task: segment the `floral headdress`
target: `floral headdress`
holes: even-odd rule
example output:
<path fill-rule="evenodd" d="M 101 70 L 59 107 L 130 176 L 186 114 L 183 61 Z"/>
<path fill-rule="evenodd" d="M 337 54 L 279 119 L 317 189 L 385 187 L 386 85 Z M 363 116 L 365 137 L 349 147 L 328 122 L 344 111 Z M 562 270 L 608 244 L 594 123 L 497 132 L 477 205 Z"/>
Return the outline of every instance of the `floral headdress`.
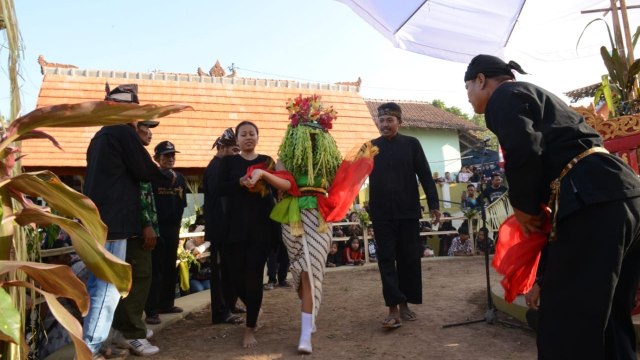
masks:
<path fill-rule="evenodd" d="M 291 122 L 287 129 L 285 136 L 279 150 L 279 156 L 286 169 L 297 177 L 306 176 L 309 186 L 315 186 L 328 187 L 334 177 L 342 158 L 335 141 L 327 131 L 332 128 L 332 123 L 337 117 L 337 113 L 332 106 L 326 107 L 319 101 L 320 96 L 314 95 L 306 97 L 300 96 L 288 101 L 286 107 L 290 114 L 289 118 Z"/>
<path fill-rule="evenodd" d="M 294 99 L 289 99 L 286 107 L 290 114 L 289 118 L 291 122 L 291 127 L 296 127 L 299 125 L 303 125 L 322 129 L 325 131 L 332 129 L 332 123 L 337 117 L 337 112 L 333 109 L 333 105 L 325 109 L 320 101 L 320 96 L 316 94 L 303 98 L 301 94 Z"/>

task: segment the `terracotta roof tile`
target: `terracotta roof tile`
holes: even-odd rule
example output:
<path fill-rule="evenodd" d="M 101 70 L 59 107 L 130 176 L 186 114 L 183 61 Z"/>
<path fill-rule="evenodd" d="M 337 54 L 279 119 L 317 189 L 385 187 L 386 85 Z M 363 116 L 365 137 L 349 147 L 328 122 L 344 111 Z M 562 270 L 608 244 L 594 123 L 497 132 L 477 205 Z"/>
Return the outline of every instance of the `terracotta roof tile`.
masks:
<path fill-rule="evenodd" d="M 438 108 L 426 102 L 402 101 L 394 101 L 401 107 L 402 113 L 403 126 L 408 127 L 428 129 L 445 129 L 468 130 L 479 131 L 484 129 L 467 120 L 461 118 L 451 113 Z M 377 107 L 389 100 L 374 100 L 366 99 L 365 102 L 372 117 L 377 117 Z"/>
<path fill-rule="evenodd" d="M 102 71 L 46 67 L 36 107 L 67 103 L 73 103 L 104 99 L 104 83 L 108 81 L 112 88 L 120 84 L 138 83 L 140 102 L 162 105 L 177 103 L 191 105 L 196 111 L 186 111 L 160 119 L 161 125 L 153 129 L 153 139 L 148 149 L 150 153 L 159 141 L 172 140 L 180 152 L 176 162 L 177 168 L 187 172 L 200 174 L 213 155 L 212 142 L 228 127 L 234 127 L 242 120 L 254 121 L 260 129 L 260 141 L 258 151 L 276 158 L 278 148 L 288 123 L 288 115 L 285 105 L 287 100 L 300 95 L 320 94 L 323 102 L 334 107 L 339 113 L 332 132 L 342 152 L 346 153 L 365 141 L 376 138 L 379 134 L 363 99 L 353 86 L 322 84 L 308 84 L 286 81 L 258 79 L 226 78 L 179 74 L 131 73 L 120 71 Z M 22 161 L 22 165 L 28 169 L 50 168 L 62 172 L 81 169 L 86 166 L 86 149 L 91 139 L 99 127 L 80 128 L 48 128 L 42 129 L 57 139 L 65 151 L 60 151 L 44 140 L 31 140 L 22 142 L 22 153 L 27 155 Z"/>

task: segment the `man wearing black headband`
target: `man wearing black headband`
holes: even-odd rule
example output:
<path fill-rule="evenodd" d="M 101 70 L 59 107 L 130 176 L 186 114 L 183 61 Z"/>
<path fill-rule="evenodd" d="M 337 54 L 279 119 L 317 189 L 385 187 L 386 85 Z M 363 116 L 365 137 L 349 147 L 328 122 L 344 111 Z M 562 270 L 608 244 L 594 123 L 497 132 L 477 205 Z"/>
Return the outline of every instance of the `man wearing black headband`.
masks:
<path fill-rule="evenodd" d="M 385 305 L 389 308 L 389 312 L 382 325 L 386 328 L 398 328 L 403 320 L 412 321 L 417 319 L 416 314 L 408 308 L 408 303 L 422 304 L 422 295 L 421 248 L 419 235 L 420 227 L 419 220 L 422 216 L 418 190 L 417 177 L 426 195 L 430 212 L 436 223 L 439 221 L 439 198 L 427 159 L 417 138 L 399 134 L 398 130 L 402 121 L 401 107 L 395 103 L 386 103 L 379 106 L 376 124 L 382 135 L 371 142 L 379 148 L 379 154 L 374 157 L 374 168 L 369 177 L 370 191 L 370 213 L 378 247 L 378 265 L 381 276 Z"/>
<path fill-rule="evenodd" d="M 205 240 L 211 242 L 211 249 L 212 273 L 210 278 L 211 318 L 213 324 L 229 323 L 234 324 L 242 324 L 245 319 L 232 313 L 235 307 L 238 298 L 231 281 L 228 258 L 221 250 L 221 237 L 224 215 L 224 208 L 223 201 L 216 192 L 215 184 L 220 161 L 223 157 L 237 154 L 240 150 L 238 146 L 236 137 L 232 128 L 228 128 L 216 140 L 213 145 L 217 152 L 208 165 L 203 176 L 205 235 Z"/>
<path fill-rule="evenodd" d="M 552 209 L 553 228 L 547 248 L 547 258 L 540 298 L 528 299 L 530 307 L 536 308 L 540 300 L 540 313 L 537 339 L 539 359 L 635 359 L 635 337 L 630 314 L 640 272 L 640 182 L 632 170 L 618 157 L 608 154 L 598 133 L 560 99 L 540 87 L 527 83 L 514 81 L 513 69 L 523 74 L 522 68 L 514 62 L 507 63 L 490 55 L 479 55 L 470 62 L 464 79 L 469 99 L 476 113 L 484 114 L 488 128 L 497 135 L 505 156 L 505 173 L 510 186 L 509 197 L 516 216 L 525 233 L 542 232 L 543 220 L 541 206 L 548 203 Z M 550 184 L 557 185 L 556 190 L 551 190 Z"/>

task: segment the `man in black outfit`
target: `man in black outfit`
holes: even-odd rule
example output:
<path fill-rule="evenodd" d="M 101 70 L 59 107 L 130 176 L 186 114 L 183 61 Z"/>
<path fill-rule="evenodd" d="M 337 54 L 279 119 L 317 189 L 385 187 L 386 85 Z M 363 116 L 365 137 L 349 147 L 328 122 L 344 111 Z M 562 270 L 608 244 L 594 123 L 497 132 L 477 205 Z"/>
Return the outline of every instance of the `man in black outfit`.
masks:
<path fill-rule="evenodd" d="M 605 151 L 600 135 L 561 100 L 544 89 L 529 83 L 514 81 L 512 70 L 524 73 L 518 64 L 487 55 L 478 55 L 470 62 L 464 79 L 469 99 L 476 113 L 484 114 L 488 128 L 497 135 L 505 155 L 505 173 L 510 186 L 509 197 L 517 219 L 525 233 L 541 232 L 544 220 L 540 205 L 548 203 L 552 209 L 553 229 L 546 250 L 544 280 L 541 289 L 537 342 L 539 359 L 635 359 L 635 334 L 630 314 L 640 271 L 640 182 L 632 170 L 619 158 Z"/>
<path fill-rule="evenodd" d="M 172 174 L 164 175 L 152 161 L 135 130 L 136 126 L 135 122 L 131 124 L 104 126 L 94 135 L 87 150 L 87 166 L 83 191 L 95 204 L 99 210 L 101 219 L 108 227 L 107 239 L 105 249 L 121 259 L 125 259 L 128 239 L 142 236 L 143 230 L 141 216 L 142 212 L 140 182 L 155 181 L 169 187 L 174 178 Z M 83 322 L 83 338 L 96 358 L 101 357 L 98 353 L 106 340 L 120 296 L 114 285 L 99 279 L 91 273 L 86 287 L 90 297 L 90 306 L 89 311 Z M 105 100 L 118 102 L 139 103 L 136 84 L 119 85 L 113 91 L 106 87 L 107 95 Z M 140 339 L 144 346 L 149 343 L 144 339 Z"/>
<path fill-rule="evenodd" d="M 205 240 L 211 243 L 210 251 L 212 272 L 210 280 L 211 314 L 213 324 L 227 323 L 240 324 L 245 321 L 240 317 L 232 313 L 238 298 L 231 281 L 231 276 L 229 268 L 229 261 L 220 250 L 222 245 L 222 223 L 224 219 L 224 210 L 226 199 L 221 198 L 216 192 L 215 184 L 220 160 L 225 156 L 237 154 L 239 150 L 236 137 L 232 128 L 227 128 L 213 145 L 217 152 L 208 165 L 203 176 L 204 208 L 205 234 Z"/>
<path fill-rule="evenodd" d="M 378 248 L 378 265 L 381 276 L 385 304 L 390 310 L 383 323 L 384 328 L 398 328 L 401 324 L 401 319 L 411 321 L 416 319 L 416 314 L 408 308 L 408 303 L 422 304 L 421 244 L 419 236 L 422 213 L 420 205 L 417 177 L 427 197 L 427 202 L 432 216 L 438 223 L 440 218 L 438 194 L 426 157 L 420 144 L 416 138 L 399 134 L 398 130 L 402 121 L 400 105 L 394 103 L 384 103 L 378 109 L 376 124 L 382 136 L 371 142 L 379 148 L 379 153 L 374 159 L 374 168 L 369 178 L 370 190 L 370 216 L 372 220 Z"/>
<path fill-rule="evenodd" d="M 487 205 L 492 203 L 495 201 L 509 190 L 502 184 L 502 176 L 498 173 L 493 173 L 491 176 L 491 184 L 485 188 L 482 194 L 484 200 Z"/>
<path fill-rule="evenodd" d="M 175 174 L 176 179 L 173 185 L 169 187 L 157 183 L 153 183 L 154 198 L 156 205 L 159 228 L 159 234 L 156 246 L 152 252 L 152 283 L 145 307 L 146 322 L 151 324 L 160 322 L 158 314 L 169 313 L 179 313 L 184 310 L 174 305 L 177 271 L 176 264 L 180 230 L 183 211 L 187 204 L 185 191 L 186 183 L 183 175 L 174 171 L 176 149 L 172 142 L 162 140 L 154 149 L 154 159 L 158 164 L 162 172 L 166 174 Z"/>

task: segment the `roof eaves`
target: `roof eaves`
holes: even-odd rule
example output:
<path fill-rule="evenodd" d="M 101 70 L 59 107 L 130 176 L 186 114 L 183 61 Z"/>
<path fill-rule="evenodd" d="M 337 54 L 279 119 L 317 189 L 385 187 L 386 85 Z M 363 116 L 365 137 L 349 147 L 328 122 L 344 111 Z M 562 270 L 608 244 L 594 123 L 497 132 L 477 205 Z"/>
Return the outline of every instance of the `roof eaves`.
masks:
<path fill-rule="evenodd" d="M 161 80 L 166 81 L 189 82 L 207 83 L 231 85 L 261 86 L 265 87 L 286 88 L 348 92 L 359 92 L 359 87 L 351 85 L 334 84 L 324 83 L 309 83 L 287 80 L 232 77 L 215 77 L 204 75 L 177 73 L 134 72 L 110 70 L 92 70 L 72 68 L 50 67 L 43 68 L 45 74 L 75 77 L 93 77 L 97 78 L 101 77 L 108 78 L 137 80 L 141 79 L 148 80 Z"/>

